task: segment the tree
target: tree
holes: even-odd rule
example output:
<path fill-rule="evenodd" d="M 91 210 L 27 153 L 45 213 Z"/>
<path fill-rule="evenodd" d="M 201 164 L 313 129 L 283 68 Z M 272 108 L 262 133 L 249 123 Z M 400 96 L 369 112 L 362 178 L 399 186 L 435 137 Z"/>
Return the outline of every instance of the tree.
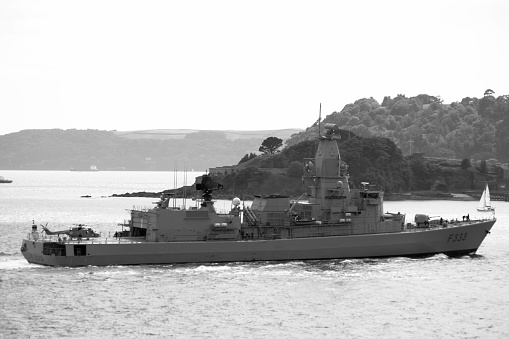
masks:
<path fill-rule="evenodd" d="M 509 155 L 507 151 L 509 148 L 509 114 L 505 119 L 498 122 L 496 126 L 495 133 L 495 141 L 496 139 L 495 145 L 499 159 L 502 161 L 509 161 Z"/>
<path fill-rule="evenodd" d="M 383 107 L 390 108 L 388 109 L 392 108 L 392 104 L 393 104 L 392 100 L 390 96 L 384 96 L 383 102 L 382 102 L 381 106 Z"/>
<path fill-rule="evenodd" d="M 495 92 L 493 90 L 489 89 L 488 89 L 484 92 L 484 96 L 493 95 Z"/>
<path fill-rule="evenodd" d="M 294 162 L 290 162 L 288 165 L 287 173 L 289 177 L 298 178 L 302 176 L 303 168 L 303 166 L 301 162 L 299 161 L 292 161 Z"/>
<path fill-rule="evenodd" d="M 468 97 L 466 97 L 461 100 L 461 104 L 464 106 L 473 106 L 475 107 L 477 105 L 478 99 L 474 97 L 475 98 Z"/>
<path fill-rule="evenodd" d="M 490 108 L 494 107 L 496 103 L 496 99 L 492 96 L 490 95 L 486 95 L 488 96 L 485 96 L 479 100 L 477 110 L 479 115 L 480 115 L 487 118 L 492 118 L 490 115 L 490 112 L 492 116 L 493 114 L 493 110 L 489 111 L 488 108 Z"/>
<path fill-rule="evenodd" d="M 265 154 L 273 154 L 279 152 L 279 148 L 283 145 L 282 141 L 284 141 L 282 139 L 275 137 L 269 137 L 263 141 L 261 147 L 260 145 L 259 151 Z"/>
<path fill-rule="evenodd" d="M 471 167 L 471 164 L 470 159 L 466 158 L 464 158 L 461 163 L 461 168 L 465 170 Z"/>
<path fill-rule="evenodd" d="M 480 173 L 487 173 L 487 165 L 485 160 L 481 160 L 479 170 Z"/>
<path fill-rule="evenodd" d="M 415 97 L 415 98 L 419 99 L 422 103 L 423 104 L 430 104 L 434 102 L 441 102 L 441 99 L 438 98 L 441 96 L 434 97 L 436 96 L 432 96 L 425 94 L 420 94 Z"/>

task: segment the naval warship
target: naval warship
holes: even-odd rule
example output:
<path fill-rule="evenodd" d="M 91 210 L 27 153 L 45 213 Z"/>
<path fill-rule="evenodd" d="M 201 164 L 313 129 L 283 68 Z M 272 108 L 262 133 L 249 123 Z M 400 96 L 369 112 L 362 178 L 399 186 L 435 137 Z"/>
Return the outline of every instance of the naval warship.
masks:
<path fill-rule="evenodd" d="M 443 253 L 449 256 L 460 256 L 475 253 L 496 221 L 494 216 L 480 220 L 446 221 L 430 220 L 427 214 L 416 214 L 414 222 L 406 222 L 404 213 L 384 213 L 383 204 L 384 192 L 365 182 L 358 188 L 354 188 L 349 179 L 348 168 L 341 159 L 337 141 L 340 137 L 338 125 L 326 124 L 323 135 L 318 136 L 319 141 L 315 157 L 304 161 L 303 178 L 310 189 L 295 201 L 280 195 L 256 196 L 249 207 L 236 198 L 232 200 L 231 210 L 221 213 L 216 211 L 212 194 L 215 189 L 211 175 L 206 174 L 196 179 L 196 189 L 202 192 L 199 204 L 193 207 L 185 208 L 170 206 L 170 197 L 163 195 L 153 208 L 130 210 L 130 219 L 123 224 L 127 230 L 116 232 L 115 237 L 89 237 L 85 234 L 75 237 L 72 233 L 44 234 L 38 234 L 37 224 L 32 224 L 32 230 L 22 242 L 21 252 L 29 263 L 53 266 L 83 266 L 196 263 L 307 260 L 407 256 L 425 256 Z"/>

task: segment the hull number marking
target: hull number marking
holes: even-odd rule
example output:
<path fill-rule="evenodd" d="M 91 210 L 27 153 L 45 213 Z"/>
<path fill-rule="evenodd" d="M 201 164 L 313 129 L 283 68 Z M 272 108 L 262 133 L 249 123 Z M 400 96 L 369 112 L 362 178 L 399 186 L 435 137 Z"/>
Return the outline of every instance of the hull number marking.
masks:
<path fill-rule="evenodd" d="M 451 234 L 448 239 L 447 241 L 448 243 L 451 242 L 465 241 L 467 238 L 467 233 L 457 233 L 455 234 Z"/>

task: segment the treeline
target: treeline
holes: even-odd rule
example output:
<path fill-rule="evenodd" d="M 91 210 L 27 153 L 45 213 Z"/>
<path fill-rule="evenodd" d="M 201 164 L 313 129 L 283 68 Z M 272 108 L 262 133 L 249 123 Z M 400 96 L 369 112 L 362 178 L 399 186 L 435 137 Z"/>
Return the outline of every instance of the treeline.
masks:
<path fill-rule="evenodd" d="M 395 98 L 385 97 L 381 105 L 374 98 L 360 99 L 351 104 L 346 105 L 340 112 L 333 112 L 324 119 L 322 123 L 334 123 L 343 129 L 349 130 L 363 137 L 385 137 L 390 139 L 407 155 L 415 153 L 423 153 L 427 156 L 434 157 L 481 160 L 496 159 L 502 162 L 509 162 L 509 94 L 495 97 L 493 90 L 487 90 L 480 99 L 467 97 L 459 101 L 444 105 L 440 98 L 424 94 L 409 98 L 399 93 Z M 309 140 L 316 137 L 319 125 L 315 124 L 303 132 L 296 134 L 286 142 L 288 146 L 294 145 L 304 140 Z"/>
<path fill-rule="evenodd" d="M 121 137 L 110 131 L 68 129 L 70 130 L 53 129 L 49 130 L 27 130 L 0 136 L 0 169 L 68 170 L 72 168 L 87 168 L 91 165 L 95 165 L 101 170 L 191 170 L 204 171 L 211 167 L 237 163 L 245 153 L 258 148 L 264 138 L 239 139 L 233 140 L 227 139 L 225 133 L 217 132 L 203 132 L 193 133 L 181 139 L 130 139 Z"/>

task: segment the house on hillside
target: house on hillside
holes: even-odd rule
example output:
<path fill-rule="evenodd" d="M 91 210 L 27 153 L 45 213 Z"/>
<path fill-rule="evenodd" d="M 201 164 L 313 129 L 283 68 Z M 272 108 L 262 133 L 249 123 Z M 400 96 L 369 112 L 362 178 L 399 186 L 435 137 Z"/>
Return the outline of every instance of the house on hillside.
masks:
<path fill-rule="evenodd" d="M 236 166 L 223 166 L 219 167 L 209 168 L 209 174 L 213 176 L 221 175 L 225 175 L 234 173 L 239 172 L 239 168 Z"/>

